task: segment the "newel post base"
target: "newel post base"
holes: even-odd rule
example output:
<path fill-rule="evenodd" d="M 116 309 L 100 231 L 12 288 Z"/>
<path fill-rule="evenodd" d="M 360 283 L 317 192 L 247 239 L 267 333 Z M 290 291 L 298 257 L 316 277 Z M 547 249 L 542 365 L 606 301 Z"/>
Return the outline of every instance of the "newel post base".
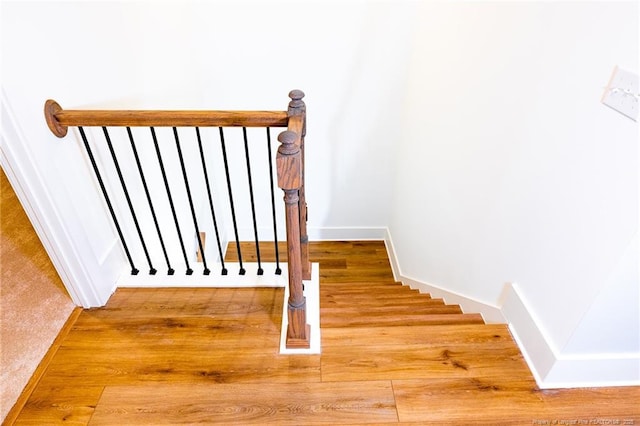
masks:
<path fill-rule="evenodd" d="M 286 340 L 286 348 L 310 348 L 310 326 L 306 322 L 306 300 L 303 300 L 303 307 L 293 307 L 289 302 L 288 307 L 288 326 Z"/>
<path fill-rule="evenodd" d="M 306 299 L 303 293 L 301 256 L 299 236 L 299 224 L 298 197 L 297 190 L 284 190 L 285 194 L 284 200 L 285 204 L 287 235 L 289 282 L 288 315 L 288 324 L 286 342 L 286 348 L 310 348 L 310 327 L 307 323 L 306 314 Z"/>

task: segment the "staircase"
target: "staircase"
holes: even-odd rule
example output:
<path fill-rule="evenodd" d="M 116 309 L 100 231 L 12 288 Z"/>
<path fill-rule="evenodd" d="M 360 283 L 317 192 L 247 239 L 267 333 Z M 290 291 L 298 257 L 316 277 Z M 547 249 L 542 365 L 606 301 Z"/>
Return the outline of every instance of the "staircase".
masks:
<path fill-rule="evenodd" d="M 432 298 L 427 294 L 420 294 L 417 290 L 411 289 L 397 282 L 366 283 L 357 283 L 326 285 L 321 286 L 321 327 L 361 327 L 420 326 L 466 324 L 485 324 L 480 314 L 464 314 L 458 305 L 446 305 L 442 299 Z"/>
<path fill-rule="evenodd" d="M 321 298 L 321 328 L 330 328 L 379 327 L 485 324 L 480 314 L 472 313 L 463 313 L 459 305 L 447 305 L 442 299 L 434 298 L 427 294 L 422 294 L 394 280 L 384 244 L 380 241 L 363 241 L 359 242 L 337 242 L 333 243 L 337 252 L 345 253 L 345 245 L 350 245 L 346 251 L 356 255 L 344 260 L 344 267 L 354 272 L 340 276 L 322 276 L 320 292 Z M 313 259 L 319 258 L 321 274 L 323 274 L 323 264 L 333 267 L 338 259 L 326 259 L 331 256 L 331 251 L 326 249 L 324 253 L 317 253 L 312 250 Z M 360 279 L 363 281 L 348 281 L 345 277 Z"/>
<path fill-rule="evenodd" d="M 322 335 L 322 381 L 372 380 L 460 379 L 472 376 L 481 377 L 495 365 L 508 366 L 526 372 L 526 367 L 505 325 L 485 324 L 481 314 L 463 312 L 460 306 L 447 304 L 442 300 L 407 287 L 394 279 L 384 242 L 380 241 L 324 242 L 320 251 L 311 243 L 310 252 L 312 260 L 320 262 L 321 285 L 320 290 L 320 316 Z M 340 253 L 343 259 L 334 257 Z"/>

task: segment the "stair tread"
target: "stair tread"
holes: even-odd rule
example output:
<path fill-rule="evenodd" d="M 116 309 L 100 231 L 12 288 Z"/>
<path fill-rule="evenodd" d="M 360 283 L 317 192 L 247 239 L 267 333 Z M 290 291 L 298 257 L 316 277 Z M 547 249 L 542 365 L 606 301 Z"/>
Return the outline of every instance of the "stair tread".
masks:
<path fill-rule="evenodd" d="M 361 289 L 351 290 L 343 289 L 333 290 L 325 289 L 320 292 L 324 298 L 335 297 L 340 297 L 344 298 L 351 297 L 361 297 L 368 296 L 374 299 L 383 299 L 387 297 L 414 298 L 422 300 L 428 300 L 432 298 L 429 294 L 420 293 L 415 290 L 390 288 L 388 289 Z"/>
<path fill-rule="evenodd" d="M 365 280 L 359 280 L 357 281 L 336 281 L 325 283 L 323 283 L 323 286 L 331 287 L 336 286 L 354 287 L 381 286 L 394 286 L 406 288 L 410 288 L 409 286 L 405 286 L 402 282 L 393 280 L 386 280 L 382 281 L 378 280 L 373 281 Z"/>
<path fill-rule="evenodd" d="M 417 290 L 414 290 L 407 287 L 397 286 L 386 286 L 354 287 L 329 287 L 323 285 L 320 289 L 321 294 L 328 294 L 351 293 L 373 293 L 377 292 L 384 293 L 395 292 L 407 294 L 412 294 L 416 295 L 420 294 L 431 297 L 427 294 L 421 293 Z"/>
<path fill-rule="evenodd" d="M 349 316 L 353 315 L 368 316 L 374 316 L 391 314 L 402 315 L 415 315 L 419 314 L 426 315 L 440 313 L 462 313 L 461 308 L 457 305 L 447 305 L 443 304 L 437 305 L 404 305 L 400 304 L 383 306 L 369 305 L 356 305 L 347 307 L 343 306 L 320 306 L 321 314 L 336 316 Z"/>
<path fill-rule="evenodd" d="M 490 344 L 504 342 L 512 342 L 512 338 L 507 325 L 503 324 L 446 324 L 438 325 L 431 324 L 427 325 L 388 325 L 352 327 L 335 327 L 323 328 L 322 335 L 322 348 L 353 346 L 419 345 L 485 344 Z"/>
<path fill-rule="evenodd" d="M 373 317 L 360 315 L 348 317 L 328 316 L 330 315 L 321 316 L 321 328 L 332 327 L 374 326 L 383 325 L 387 326 L 392 325 L 418 325 L 459 324 L 484 324 L 484 320 L 480 314 L 459 314 L 435 314 L 427 315 L 421 314 L 385 315 L 381 315 Z"/>
<path fill-rule="evenodd" d="M 348 308 L 354 306 L 390 306 L 394 305 L 413 306 L 437 306 L 444 305 L 444 301 L 440 299 L 424 298 L 411 295 L 398 295 L 382 297 L 366 296 L 357 296 L 331 295 L 322 299 L 321 304 L 322 307 L 341 307 Z"/>

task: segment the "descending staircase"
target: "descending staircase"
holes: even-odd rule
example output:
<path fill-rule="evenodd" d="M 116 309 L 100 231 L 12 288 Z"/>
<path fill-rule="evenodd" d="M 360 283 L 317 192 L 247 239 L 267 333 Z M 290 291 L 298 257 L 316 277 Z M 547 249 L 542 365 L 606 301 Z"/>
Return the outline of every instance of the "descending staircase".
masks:
<path fill-rule="evenodd" d="M 476 313 L 463 313 L 459 305 L 448 305 L 441 299 L 432 297 L 395 281 L 387 255 L 386 248 L 382 241 L 343 242 L 323 243 L 321 252 L 311 247 L 311 257 L 320 263 L 321 284 L 320 289 L 321 313 L 321 328 L 342 328 L 447 325 L 484 324 L 481 315 Z M 344 257 L 345 252 L 349 253 L 349 257 Z M 336 258 L 339 253 L 342 258 Z"/>
<path fill-rule="evenodd" d="M 321 327 L 403 326 L 473 324 L 485 324 L 480 314 L 471 314 L 463 313 L 459 305 L 446 305 L 442 299 L 432 298 L 427 294 L 422 294 L 399 283 L 390 281 L 375 283 L 324 284 L 321 288 Z"/>

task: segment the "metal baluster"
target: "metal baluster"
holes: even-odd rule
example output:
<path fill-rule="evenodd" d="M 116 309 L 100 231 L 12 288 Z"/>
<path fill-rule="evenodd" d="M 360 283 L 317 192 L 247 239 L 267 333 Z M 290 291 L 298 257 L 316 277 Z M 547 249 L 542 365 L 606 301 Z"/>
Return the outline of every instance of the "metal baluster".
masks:
<path fill-rule="evenodd" d="M 179 225 L 178 219 L 176 213 L 168 182 L 157 139 L 154 127 L 150 127 L 151 132 L 157 156 L 162 174 L 165 186 L 173 217 L 176 228 L 184 259 L 187 268 L 186 275 L 191 275 L 193 272 L 189 264 L 188 258 L 185 249 L 181 231 Z"/>
<path fill-rule="evenodd" d="M 132 259 L 118 221 L 109 198 L 101 176 L 94 157 L 90 147 L 85 133 L 83 127 L 78 127 L 86 150 L 90 159 L 93 169 L 98 181 L 104 198 L 106 202 L 111 216 L 124 249 L 127 258 L 131 267 L 131 274 L 136 275 L 140 272 L 135 266 Z"/>
<path fill-rule="evenodd" d="M 276 262 L 276 275 L 281 275 L 281 270 L 279 262 L 279 252 L 277 232 L 276 207 L 275 201 L 273 164 L 272 157 L 271 141 L 270 128 L 268 127 L 266 128 L 267 136 L 267 152 L 269 164 L 270 189 L 271 197 L 272 215 L 273 223 L 274 239 L 274 243 Z"/>
<path fill-rule="evenodd" d="M 203 147 L 200 132 L 198 127 L 195 128 L 197 137 L 204 178 L 206 186 L 209 204 L 212 217 L 217 244 L 218 252 L 220 257 L 222 269 L 221 274 L 226 276 L 228 272 L 225 266 L 220 237 L 213 202 L 212 194 L 209 181 Z"/>
<path fill-rule="evenodd" d="M 231 182 L 227 156 L 223 128 L 219 126 L 219 131 L 226 176 L 228 192 L 232 217 L 232 221 L 233 225 L 236 242 L 238 258 L 240 267 L 239 274 L 244 275 L 246 271 L 243 267 L 242 257 L 238 233 L 237 226 L 234 203 L 233 200 Z"/>
<path fill-rule="evenodd" d="M 257 225 L 255 206 L 253 189 L 251 171 L 250 160 L 246 127 L 243 127 L 243 135 L 248 179 L 250 199 L 252 213 L 252 217 L 254 230 L 255 244 L 258 264 L 258 268 L 257 275 L 263 275 L 263 270 L 261 266 L 261 260 L 259 244 Z"/>
<path fill-rule="evenodd" d="M 204 275 L 209 275 L 210 271 L 208 267 L 206 262 L 206 258 L 198 225 L 189 184 L 184 161 L 180 145 L 178 133 L 176 127 L 173 127 L 173 131 L 176 143 L 176 147 L 178 154 L 183 176 L 191 213 L 200 252 L 202 255 L 203 264 L 204 268 Z"/>
<path fill-rule="evenodd" d="M 103 126 L 102 128 L 110 153 L 122 188 L 131 214 L 146 258 L 150 269 L 149 274 L 154 275 L 157 271 L 153 266 L 146 246 L 132 202 L 120 168 L 107 128 Z"/>
<path fill-rule="evenodd" d="M 168 275 L 173 275 L 175 271 L 171 266 L 159 225 L 155 211 L 141 164 L 130 127 L 127 127 L 127 131 L 132 149 L 135 159 L 141 180 L 143 185 L 147 200 L 154 222 L 168 270 Z"/>

